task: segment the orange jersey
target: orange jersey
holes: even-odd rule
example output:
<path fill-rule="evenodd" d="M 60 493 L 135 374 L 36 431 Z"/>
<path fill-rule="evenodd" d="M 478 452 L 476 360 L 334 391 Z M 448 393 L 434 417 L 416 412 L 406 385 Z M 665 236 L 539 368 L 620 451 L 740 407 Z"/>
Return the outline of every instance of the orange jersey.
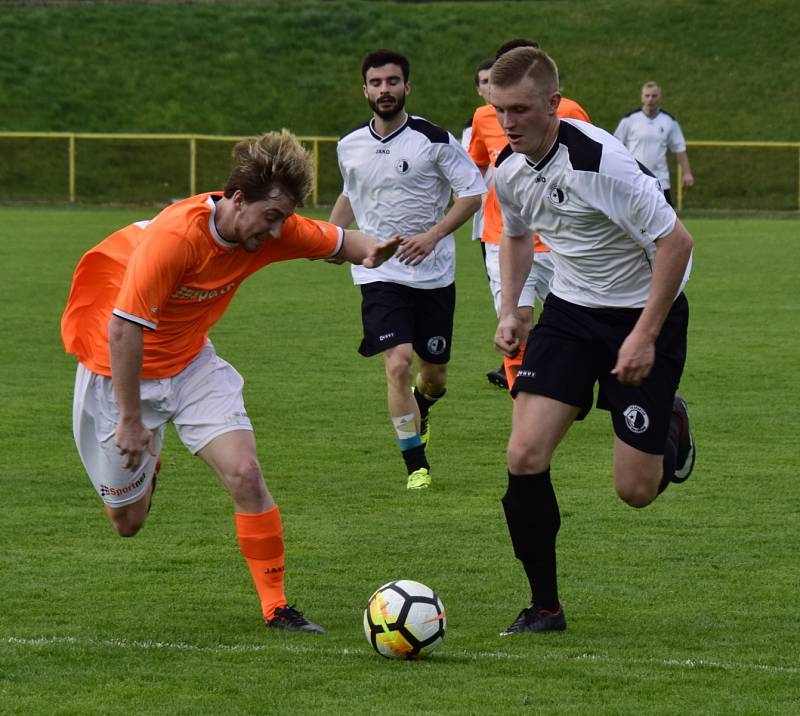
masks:
<path fill-rule="evenodd" d="M 62 338 L 65 348 L 90 370 L 101 375 L 111 376 L 108 337 L 108 324 L 113 314 L 145 326 L 142 379 L 159 379 L 176 375 L 198 354 L 205 344 L 209 330 L 221 316 L 244 279 L 267 264 L 297 258 L 319 258 L 331 256 L 340 249 L 343 233 L 339 227 L 293 214 L 285 221 L 279 238 L 266 241 L 258 251 L 249 253 L 237 244 L 224 241 L 214 225 L 215 200 L 221 193 L 196 195 L 167 208 L 151 221 L 132 224 L 111 235 L 84 255 L 76 268 L 68 302 L 61 321 Z"/>
<path fill-rule="evenodd" d="M 476 110 L 473 117 L 469 153 L 477 165 L 482 168 L 489 166 L 493 174 L 496 158 L 509 142 L 497 119 L 493 105 L 483 105 Z M 488 243 L 499 243 L 502 230 L 502 214 L 492 183 L 486 196 L 484 206 L 484 222 L 481 240 Z M 562 97 L 557 112 L 559 118 L 571 118 L 590 122 L 589 117 L 579 104 L 573 100 Z M 549 251 L 536 234 L 535 241 L 535 251 Z"/>

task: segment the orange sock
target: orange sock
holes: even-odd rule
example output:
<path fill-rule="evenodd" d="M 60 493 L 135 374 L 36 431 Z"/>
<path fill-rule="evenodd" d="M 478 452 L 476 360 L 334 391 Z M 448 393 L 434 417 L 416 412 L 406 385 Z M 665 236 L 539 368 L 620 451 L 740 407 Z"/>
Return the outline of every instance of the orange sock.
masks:
<path fill-rule="evenodd" d="M 517 355 L 513 358 L 504 358 L 503 362 L 507 381 L 510 390 L 512 389 L 519 370 L 522 364 L 525 352 L 525 345 L 521 346 Z"/>
<path fill-rule="evenodd" d="M 261 602 L 262 610 L 265 618 L 271 618 L 276 608 L 286 604 L 284 589 L 284 551 L 283 528 L 279 510 L 277 505 L 270 510 L 255 514 L 235 513 L 236 530 L 240 549 L 247 563 Z"/>

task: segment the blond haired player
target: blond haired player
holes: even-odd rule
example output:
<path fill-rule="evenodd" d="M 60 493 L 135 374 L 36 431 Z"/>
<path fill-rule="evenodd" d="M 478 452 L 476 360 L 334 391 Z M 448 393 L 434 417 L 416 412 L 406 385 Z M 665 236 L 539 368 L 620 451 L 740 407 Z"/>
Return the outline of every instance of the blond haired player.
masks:
<path fill-rule="evenodd" d="M 614 428 L 613 477 L 618 497 L 634 508 L 649 505 L 670 483 L 686 481 L 693 469 L 695 453 L 685 401 L 676 394 L 686 357 L 688 302 L 682 290 L 686 282 L 693 241 L 660 190 L 659 184 L 615 137 L 589 123 L 557 116 L 560 97 L 557 66 L 543 51 L 529 47 L 511 50 L 498 59 L 491 71 L 491 99 L 509 144 L 496 161 L 495 188 L 502 210 L 504 230 L 501 240 L 502 306 L 495 342 L 505 356 L 513 356 L 525 340 L 528 346 L 511 395 L 516 395 L 508 452 L 508 488 L 502 500 L 515 557 L 521 561 L 529 581 L 532 601 L 501 634 L 563 630 L 567 624 L 557 592 L 556 537 L 560 527 L 559 509 L 550 474 L 551 458 L 575 420 L 581 420 L 591 409 L 596 384 L 598 407 L 609 411 Z M 533 231 L 534 226 L 551 250 L 554 271 L 549 293 L 534 330 L 524 333 L 516 310 L 521 289 L 537 256 L 531 251 Z"/>
<path fill-rule="evenodd" d="M 497 157 L 508 144 L 508 139 L 499 124 L 494 106 L 488 104 L 478 108 L 474 113 L 469 152 L 478 167 L 490 180 L 489 191 L 484 202 L 482 232 L 480 237 L 484 247 L 485 263 L 496 313 L 499 318 L 501 299 L 501 290 L 499 261 L 500 239 L 503 227 L 501 211 L 491 179 Z M 552 263 L 548 254 L 549 250 L 536 235 L 534 242 L 534 251 L 539 255 L 521 293 L 517 312 L 523 323 L 522 331 L 531 330 L 533 309 L 537 295 L 543 303 L 549 291 L 549 284 L 552 277 Z M 512 358 L 504 357 L 503 366 L 486 374 L 488 381 L 499 387 L 510 388 L 524 357 L 524 346 L 517 355 Z M 589 122 L 589 116 L 578 103 L 563 96 L 557 110 L 559 117 L 578 119 Z M 537 42 L 523 38 L 514 38 L 497 49 L 496 58 L 517 47 L 539 47 Z M 491 84 L 487 96 L 490 102 Z"/>
<path fill-rule="evenodd" d="M 380 243 L 363 234 L 294 214 L 312 187 L 310 156 L 287 130 L 240 142 L 234 149 L 235 165 L 223 191 L 197 195 L 168 207 L 151 221 L 137 222 L 114 233 L 84 255 L 77 266 L 61 327 L 65 349 L 78 357 L 73 410 L 73 431 L 79 455 L 118 535 L 130 538 L 142 528 L 149 510 L 166 424 L 172 422 L 185 446 L 213 469 L 232 496 L 238 541 L 256 587 L 266 626 L 294 631 L 321 632 L 325 630 L 288 605 L 284 590 L 284 544 L 281 514 L 265 484 L 257 456 L 253 430 L 243 403 L 241 374 L 217 355 L 208 337 L 209 330 L 222 315 L 244 279 L 270 263 L 297 258 L 336 257 L 374 268 L 393 255 L 398 240 Z"/>

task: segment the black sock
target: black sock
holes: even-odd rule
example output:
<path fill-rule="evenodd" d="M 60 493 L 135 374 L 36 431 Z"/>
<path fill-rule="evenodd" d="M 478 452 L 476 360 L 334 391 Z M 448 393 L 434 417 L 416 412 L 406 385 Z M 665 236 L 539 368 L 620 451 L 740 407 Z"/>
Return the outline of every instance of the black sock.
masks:
<path fill-rule="evenodd" d="M 658 492 L 660 494 L 667 488 L 670 483 L 675 472 L 679 439 L 681 426 L 681 419 L 679 415 L 672 413 L 667 440 L 665 445 L 663 463 L 663 473 Z"/>
<path fill-rule="evenodd" d="M 425 448 L 423 444 L 418 446 L 401 452 L 407 468 L 407 470 L 409 475 L 417 470 L 421 468 L 429 469 L 430 467 L 425 455 Z"/>
<path fill-rule="evenodd" d="M 428 396 L 424 394 L 415 386 L 414 389 L 413 394 L 419 408 L 421 420 L 425 418 L 433 405 L 446 394 L 446 389 L 443 389 L 439 395 L 435 396 Z"/>
<path fill-rule="evenodd" d="M 515 556 L 522 562 L 531 588 L 533 606 L 555 612 L 559 607 L 556 562 L 556 536 L 560 527 L 560 514 L 548 467 L 544 472 L 537 474 L 515 475 L 509 472 L 508 490 L 501 500 L 504 510 Z"/>

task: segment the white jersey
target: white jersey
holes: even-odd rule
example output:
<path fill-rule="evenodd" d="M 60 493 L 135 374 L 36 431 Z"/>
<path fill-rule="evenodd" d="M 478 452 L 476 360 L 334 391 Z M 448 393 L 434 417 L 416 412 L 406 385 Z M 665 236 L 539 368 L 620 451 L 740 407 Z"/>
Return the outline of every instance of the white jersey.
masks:
<path fill-rule="evenodd" d="M 387 240 L 396 235 L 408 237 L 427 231 L 444 216 L 453 191 L 458 197 L 480 195 L 486 192 L 485 184 L 476 166 L 465 150 L 449 132 L 419 117 L 409 116 L 404 124 L 389 136 L 382 137 L 375 132 L 372 121 L 343 136 L 337 146 L 337 155 L 344 183 L 343 194 L 348 197 L 360 230 L 379 240 Z M 450 285 L 455 280 L 455 240 L 452 233 L 439 241 L 430 254 L 417 266 L 409 266 L 393 258 L 374 270 L 355 265 L 351 268 L 355 284 L 385 281 L 426 289 L 440 288 Z"/>
<path fill-rule="evenodd" d="M 631 152 L 637 160 L 651 171 L 660 182 L 663 189 L 670 189 L 670 180 L 667 162 L 667 149 L 674 153 L 686 151 L 685 140 L 679 124 L 673 116 L 660 109 L 654 117 L 650 117 L 640 109 L 631 112 L 621 119 L 614 134 Z"/>
<path fill-rule="evenodd" d="M 543 242 L 552 250 L 554 274 L 550 291 L 564 300 L 586 307 L 643 307 L 649 294 L 656 239 L 667 235 L 675 226 L 676 214 L 666 201 L 656 179 L 644 171 L 624 146 L 606 131 L 580 120 L 561 119 L 557 140 L 546 156 L 536 166 L 523 154 L 513 153 L 508 146 L 498 157 L 495 167 L 495 189 L 501 206 L 505 230 L 511 236 L 520 236 L 531 230 L 538 231 Z M 689 276 L 688 266 L 681 288 Z"/>

